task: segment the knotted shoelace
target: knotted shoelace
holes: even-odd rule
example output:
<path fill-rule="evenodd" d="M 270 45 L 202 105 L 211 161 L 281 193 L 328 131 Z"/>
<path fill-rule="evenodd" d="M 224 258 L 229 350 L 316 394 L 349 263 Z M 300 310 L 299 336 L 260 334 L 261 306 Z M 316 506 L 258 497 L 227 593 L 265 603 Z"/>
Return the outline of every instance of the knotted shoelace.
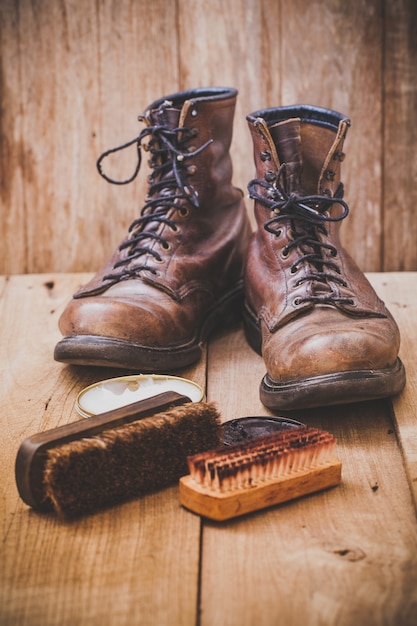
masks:
<path fill-rule="evenodd" d="M 329 284 L 329 280 L 347 287 L 346 281 L 342 278 L 340 269 L 335 260 L 323 257 L 323 251 L 327 249 L 332 257 L 337 257 L 337 249 L 332 245 L 319 239 L 318 234 L 328 235 L 326 222 L 337 222 L 346 218 L 349 212 L 349 208 L 346 202 L 342 199 L 343 191 L 343 185 L 339 186 L 335 196 L 331 197 L 327 195 L 312 195 L 300 196 L 294 193 L 287 193 L 284 186 L 285 162 L 279 169 L 276 176 L 272 182 L 254 178 L 248 185 L 249 197 L 276 214 L 264 223 L 264 227 L 267 232 L 279 237 L 281 233 L 280 222 L 290 219 L 290 226 L 293 237 L 282 250 L 283 256 L 288 256 L 292 248 L 297 248 L 301 251 L 301 255 L 291 267 L 290 272 L 295 274 L 303 264 L 308 265 L 308 271 L 298 280 L 297 285 L 307 282 L 312 282 L 318 289 L 312 291 L 310 295 L 298 299 L 299 303 L 306 302 L 311 302 L 319 304 L 353 304 L 353 300 L 338 295 Z M 335 204 L 342 206 L 343 211 L 339 215 L 331 216 L 329 210 Z M 265 192 L 260 193 L 259 187 Z"/>
<path fill-rule="evenodd" d="M 188 210 L 184 204 L 184 200 L 195 209 L 199 208 L 198 192 L 191 186 L 187 184 L 187 178 L 190 174 L 184 161 L 200 154 L 213 140 L 208 141 L 194 151 L 185 151 L 185 144 L 199 132 L 195 129 L 186 127 L 169 128 L 156 124 L 144 128 L 138 137 L 118 147 L 106 151 L 98 158 L 97 167 L 100 175 L 107 181 L 113 184 L 123 185 L 132 182 L 139 173 L 142 160 L 141 147 L 151 153 L 150 165 L 152 172 L 148 178 L 149 186 L 146 201 L 140 212 L 140 217 L 134 220 L 128 230 L 130 237 L 119 246 L 119 251 L 129 249 L 126 257 L 116 262 L 112 268 L 116 271 L 104 276 L 103 280 L 114 283 L 131 278 L 135 278 L 142 269 L 157 274 L 156 270 L 147 265 L 145 260 L 142 264 L 135 263 L 133 267 L 128 267 L 132 262 L 149 254 L 160 262 L 162 258 L 157 249 L 152 246 L 155 241 L 159 242 L 163 249 L 169 249 L 169 245 L 165 238 L 157 232 L 160 224 L 165 224 L 175 231 L 177 227 L 174 221 L 168 217 L 168 213 L 173 207 L 184 215 Z M 132 176 L 125 180 L 114 180 L 103 172 L 102 161 L 111 154 L 121 151 L 136 144 L 138 160 Z M 150 137 L 147 144 L 143 143 L 146 137 Z"/>

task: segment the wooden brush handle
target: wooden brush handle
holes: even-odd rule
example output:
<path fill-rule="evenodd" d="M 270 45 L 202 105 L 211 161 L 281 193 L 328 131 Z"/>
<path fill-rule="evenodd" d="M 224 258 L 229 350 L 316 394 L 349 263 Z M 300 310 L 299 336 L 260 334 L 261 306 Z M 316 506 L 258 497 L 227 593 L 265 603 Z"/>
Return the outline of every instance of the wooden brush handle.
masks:
<path fill-rule="evenodd" d="M 342 463 L 337 458 L 333 458 L 324 464 L 311 469 L 307 469 L 276 479 L 271 479 L 252 487 L 238 489 L 223 493 L 199 485 L 188 475 L 180 478 L 179 485 L 179 493 L 180 503 L 186 508 L 204 517 L 217 521 L 223 521 L 279 504 L 338 485 L 341 480 Z"/>

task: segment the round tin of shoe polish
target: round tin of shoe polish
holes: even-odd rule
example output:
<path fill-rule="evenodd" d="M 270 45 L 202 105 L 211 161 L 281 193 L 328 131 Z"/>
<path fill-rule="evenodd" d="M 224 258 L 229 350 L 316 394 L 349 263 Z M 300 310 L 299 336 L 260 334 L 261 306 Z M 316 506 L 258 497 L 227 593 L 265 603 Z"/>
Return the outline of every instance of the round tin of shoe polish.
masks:
<path fill-rule="evenodd" d="M 223 432 L 223 442 L 225 446 L 235 445 L 237 444 L 241 445 L 257 438 L 269 435 L 282 431 L 305 426 L 301 422 L 283 417 L 259 416 L 251 416 L 234 419 L 224 422 L 222 426 Z"/>
<path fill-rule="evenodd" d="M 81 416 L 87 418 L 99 414 L 169 391 L 174 391 L 189 397 L 192 402 L 200 402 L 204 396 L 203 389 L 193 381 L 175 376 L 150 374 L 145 376 L 141 374 L 124 376 L 100 381 L 85 388 L 78 394 L 75 406 L 76 410 Z"/>

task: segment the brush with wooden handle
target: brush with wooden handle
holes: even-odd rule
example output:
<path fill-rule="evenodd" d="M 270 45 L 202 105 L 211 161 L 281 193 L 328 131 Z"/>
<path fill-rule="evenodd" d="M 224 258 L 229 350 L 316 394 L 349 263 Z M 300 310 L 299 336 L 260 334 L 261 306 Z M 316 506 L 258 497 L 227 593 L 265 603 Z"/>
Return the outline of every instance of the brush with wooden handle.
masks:
<path fill-rule="evenodd" d="M 16 481 L 19 493 L 24 502 L 40 511 L 54 510 L 65 517 L 69 518 L 94 511 L 154 491 L 177 481 L 179 477 L 187 473 L 187 456 L 221 445 L 222 438 L 220 417 L 214 405 L 203 402 L 191 402 L 187 396 L 169 391 L 108 412 L 37 434 L 22 442 L 16 458 Z"/>
<path fill-rule="evenodd" d="M 300 427 L 278 432 L 227 448 L 203 452 L 188 458 L 189 474 L 180 478 L 179 485 L 180 502 L 186 508 L 205 517 L 218 521 L 222 521 L 277 504 L 337 485 L 341 479 L 341 463 L 334 455 L 336 440 L 330 433 L 302 425 Z"/>

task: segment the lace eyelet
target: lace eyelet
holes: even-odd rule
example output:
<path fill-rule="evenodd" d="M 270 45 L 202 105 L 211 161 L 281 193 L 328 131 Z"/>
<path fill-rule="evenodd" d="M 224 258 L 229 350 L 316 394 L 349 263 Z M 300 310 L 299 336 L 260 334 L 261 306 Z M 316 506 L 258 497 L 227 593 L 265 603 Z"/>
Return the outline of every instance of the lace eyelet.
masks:
<path fill-rule="evenodd" d="M 172 231 L 176 233 L 178 233 L 180 229 L 179 228 L 175 223 L 173 223 L 169 225 Z"/>
<path fill-rule="evenodd" d="M 198 111 L 195 107 L 194 109 L 192 109 L 191 113 L 191 117 L 195 117 L 194 118 L 198 116 Z"/>
<path fill-rule="evenodd" d="M 292 301 L 292 305 L 295 307 L 299 307 L 302 302 L 301 303 L 301 298 L 297 297 Z"/>
<path fill-rule="evenodd" d="M 161 247 L 165 250 L 163 251 L 170 251 L 172 247 L 170 243 L 167 241 L 165 241 L 161 243 Z"/>
<path fill-rule="evenodd" d="M 195 127 L 190 129 L 189 134 L 190 137 L 196 137 L 198 136 L 200 131 L 199 130 L 199 129 Z"/>
<path fill-rule="evenodd" d="M 300 269 L 297 265 L 293 265 L 290 269 L 290 273 L 292 274 L 296 274 L 299 270 Z M 297 282 L 295 286 L 298 286 L 298 282 Z"/>
<path fill-rule="evenodd" d="M 187 173 L 192 176 L 193 175 L 197 172 L 197 166 L 193 165 L 191 165 L 187 167 Z"/>
<path fill-rule="evenodd" d="M 260 158 L 262 162 L 269 161 L 272 159 L 270 151 L 266 150 L 260 152 Z"/>
<path fill-rule="evenodd" d="M 185 206 L 181 206 L 180 208 L 179 206 L 178 212 L 181 217 L 185 218 L 189 216 L 190 212 L 189 208 Z"/>
<path fill-rule="evenodd" d="M 288 258 L 290 253 L 289 249 L 285 246 L 282 250 L 280 254 L 281 258 L 286 259 Z"/>
<path fill-rule="evenodd" d="M 336 151 L 333 156 L 333 159 L 341 162 L 343 161 L 345 157 L 345 153 L 342 151 Z"/>

